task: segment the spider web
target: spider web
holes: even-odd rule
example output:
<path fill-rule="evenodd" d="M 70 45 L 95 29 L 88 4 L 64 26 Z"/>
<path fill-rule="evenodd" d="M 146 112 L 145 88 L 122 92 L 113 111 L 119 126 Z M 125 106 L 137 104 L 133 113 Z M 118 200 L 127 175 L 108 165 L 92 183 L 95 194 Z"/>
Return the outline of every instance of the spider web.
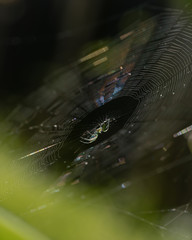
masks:
<path fill-rule="evenodd" d="M 92 201 L 96 204 L 99 197 L 113 199 L 116 204 L 115 210 L 121 214 L 141 222 L 154 229 L 166 239 L 166 232 L 177 235 L 178 239 L 191 239 L 191 190 L 192 176 L 191 133 L 174 139 L 172 135 L 191 124 L 192 120 L 191 106 L 192 90 L 191 78 L 192 62 L 192 14 L 190 9 L 180 10 L 166 9 L 148 19 L 141 19 L 130 26 L 108 43 L 107 50 L 96 56 L 85 61 L 76 61 L 72 65 L 57 70 L 46 80 L 43 86 L 33 93 L 7 117 L 6 122 L 10 123 L 9 127 L 2 128 L 6 135 L 2 145 L 8 140 L 10 150 L 19 136 L 26 139 L 26 153 L 21 149 L 12 149 L 17 156 L 12 165 L 27 165 L 28 170 L 26 174 L 43 174 L 56 162 L 62 159 L 61 151 L 66 140 L 75 126 L 91 112 L 100 106 L 118 97 L 129 96 L 139 101 L 139 105 L 121 130 L 114 134 L 108 139 L 78 154 L 68 165 L 58 180 L 48 191 L 58 193 L 67 182 L 78 189 L 80 185 L 88 182 L 91 188 L 98 185 L 103 188 L 102 194 Z M 156 196 L 159 200 L 158 209 L 151 209 L 146 207 L 132 211 L 132 204 L 136 199 L 140 199 L 140 192 L 147 192 L 146 198 Z M 27 155 L 48 146 L 53 146 L 28 157 Z M 89 193 L 87 189 L 80 197 L 86 198 Z M 160 216 L 154 220 L 153 216 Z M 135 189 L 139 189 L 135 194 Z"/>

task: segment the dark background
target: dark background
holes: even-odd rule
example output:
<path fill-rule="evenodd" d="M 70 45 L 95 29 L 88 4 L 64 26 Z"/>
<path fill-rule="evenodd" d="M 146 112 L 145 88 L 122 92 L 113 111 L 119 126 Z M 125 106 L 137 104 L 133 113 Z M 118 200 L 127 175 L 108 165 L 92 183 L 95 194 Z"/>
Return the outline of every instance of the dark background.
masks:
<path fill-rule="evenodd" d="M 118 24 L 124 12 L 133 8 L 145 5 L 155 5 L 165 7 L 173 6 L 173 2 L 157 0 L 146 1 L 136 0 L 132 1 L 124 0 L 113 1 L 93 0 L 31 0 L 10 0 L 8 1 L 0 0 L 0 77 L 1 81 L 0 96 L 0 106 L 2 115 L 5 115 L 27 95 L 38 87 L 46 76 L 55 68 L 69 63 L 75 59 L 84 45 L 89 42 L 115 35 L 118 31 Z M 175 6 L 179 3 L 181 2 L 175 2 Z M 181 5 L 185 5 L 183 1 Z"/>

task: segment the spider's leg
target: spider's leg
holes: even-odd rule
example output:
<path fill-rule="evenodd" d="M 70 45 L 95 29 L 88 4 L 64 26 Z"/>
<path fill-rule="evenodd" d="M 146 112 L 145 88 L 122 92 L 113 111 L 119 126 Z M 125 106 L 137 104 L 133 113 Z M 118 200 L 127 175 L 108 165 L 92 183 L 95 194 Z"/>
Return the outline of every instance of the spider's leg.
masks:
<path fill-rule="evenodd" d="M 86 141 L 88 142 L 81 140 L 80 141 L 80 142 L 86 144 L 90 144 L 92 142 Z"/>
<path fill-rule="evenodd" d="M 102 130 L 103 132 L 107 132 L 109 129 L 110 119 L 109 119 L 105 120 L 105 121 L 102 125 Z M 104 124 L 106 124 L 106 126 L 104 128 Z"/>
<path fill-rule="evenodd" d="M 98 138 L 98 134 L 94 134 L 96 135 L 94 137 L 89 139 L 90 138 L 86 138 L 82 137 L 81 138 L 80 142 L 87 144 L 89 144 L 93 142 Z"/>

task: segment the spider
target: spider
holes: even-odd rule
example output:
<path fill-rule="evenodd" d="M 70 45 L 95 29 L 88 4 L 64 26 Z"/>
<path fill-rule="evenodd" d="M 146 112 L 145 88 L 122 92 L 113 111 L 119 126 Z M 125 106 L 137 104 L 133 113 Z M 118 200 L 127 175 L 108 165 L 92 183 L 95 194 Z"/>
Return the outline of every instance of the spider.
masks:
<path fill-rule="evenodd" d="M 96 141 L 96 140 L 101 133 L 106 132 L 109 130 L 110 119 L 108 119 L 104 121 L 96 128 L 94 128 L 90 131 L 87 130 L 87 131 L 83 133 L 83 134 L 80 138 L 80 142 L 84 143 L 85 144 L 90 144 L 95 141 Z"/>

